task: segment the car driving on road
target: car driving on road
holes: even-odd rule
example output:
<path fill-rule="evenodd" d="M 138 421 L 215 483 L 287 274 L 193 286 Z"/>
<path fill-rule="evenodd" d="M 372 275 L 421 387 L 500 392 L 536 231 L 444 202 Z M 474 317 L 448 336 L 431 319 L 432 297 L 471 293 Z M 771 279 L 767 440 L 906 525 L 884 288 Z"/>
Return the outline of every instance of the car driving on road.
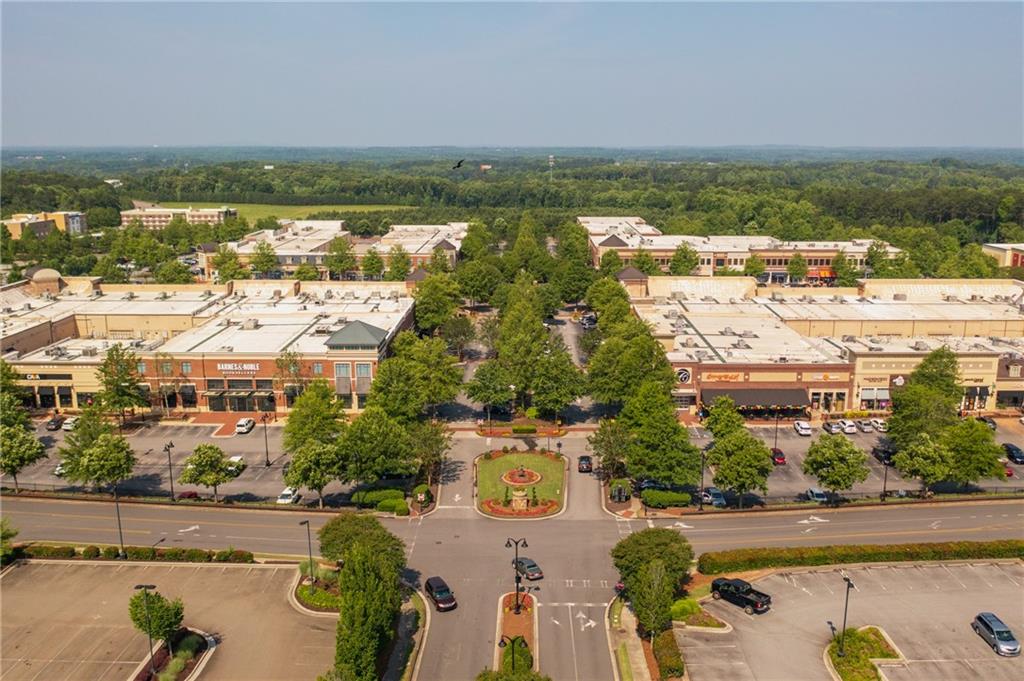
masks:
<path fill-rule="evenodd" d="M 457 604 L 454 594 L 443 579 L 437 576 L 432 576 L 427 579 L 424 585 L 428 597 L 434 602 L 435 606 L 438 611 L 448 611 L 456 608 Z"/>
<path fill-rule="evenodd" d="M 578 459 L 578 473 L 591 473 L 593 470 L 593 464 L 592 457 L 588 455 L 581 455 Z"/>
<path fill-rule="evenodd" d="M 1021 651 L 1021 645 L 1007 625 L 1000 620 L 993 612 L 982 612 L 975 617 L 971 625 L 973 630 L 991 647 L 993 651 L 1002 656 L 1018 656 Z"/>
<path fill-rule="evenodd" d="M 717 600 L 723 599 L 742 607 L 747 614 L 762 613 L 767 611 L 771 605 L 771 596 L 756 590 L 746 581 L 739 579 L 716 578 L 712 583 L 712 597 Z"/>
<path fill-rule="evenodd" d="M 537 563 L 529 558 L 521 557 L 512 562 L 517 572 L 528 580 L 538 580 L 543 578 L 543 572 Z"/>

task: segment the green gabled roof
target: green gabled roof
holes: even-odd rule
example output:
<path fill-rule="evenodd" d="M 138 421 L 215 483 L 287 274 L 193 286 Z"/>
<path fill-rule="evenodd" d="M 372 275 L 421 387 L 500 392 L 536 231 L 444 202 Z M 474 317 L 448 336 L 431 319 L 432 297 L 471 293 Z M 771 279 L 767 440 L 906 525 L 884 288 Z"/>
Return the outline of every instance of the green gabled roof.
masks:
<path fill-rule="evenodd" d="M 388 333 L 384 330 L 356 319 L 335 332 L 326 340 L 325 345 L 332 349 L 342 349 L 348 347 L 364 347 L 369 346 L 378 347 Z"/>

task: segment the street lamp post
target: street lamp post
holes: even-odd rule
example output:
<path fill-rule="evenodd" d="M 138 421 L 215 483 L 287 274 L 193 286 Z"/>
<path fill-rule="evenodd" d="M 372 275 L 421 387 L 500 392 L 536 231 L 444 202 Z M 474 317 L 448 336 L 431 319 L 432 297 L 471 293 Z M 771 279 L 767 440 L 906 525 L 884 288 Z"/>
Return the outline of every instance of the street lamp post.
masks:
<path fill-rule="evenodd" d="M 117 491 L 117 485 L 116 481 L 113 485 L 113 489 L 115 505 L 115 509 L 118 528 L 119 542 L 119 548 L 118 559 L 126 559 L 126 553 L 124 547 L 123 533 L 119 505 L 119 499 Z"/>
<path fill-rule="evenodd" d="M 508 538 L 506 542 L 506 548 L 514 548 L 515 554 L 513 563 L 515 582 L 515 604 L 514 611 L 516 615 L 521 614 L 521 607 L 519 595 L 521 580 L 521 576 L 518 569 L 518 553 L 519 547 L 528 548 L 526 537 L 519 539 Z"/>
<path fill-rule="evenodd" d="M 173 441 L 170 441 L 164 445 L 163 449 L 167 456 L 169 474 L 170 492 L 172 503 L 175 499 L 173 483 L 173 470 L 171 456 L 171 451 L 174 447 Z"/>
<path fill-rule="evenodd" d="M 846 585 L 843 625 L 840 634 L 838 654 L 839 658 L 844 656 L 844 639 L 847 622 L 848 607 L 850 590 L 854 586 L 851 579 L 848 577 L 843 577 Z"/>
<path fill-rule="evenodd" d="M 265 445 L 265 467 L 270 467 L 271 464 L 269 456 L 269 449 L 267 429 L 267 423 L 270 417 L 268 413 L 264 412 L 260 419 L 263 425 Z"/>
<path fill-rule="evenodd" d="M 150 670 L 152 678 L 156 676 L 155 664 L 153 654 L 153 647 L 151 631 L 151 624 L 150 615 L 148 607 L 148 598 L 150 589 L 156 589 L 155 585 L 147 584 L 135 585 L 134 589 L 143 591 L 144 596 L 143 600 L 147 626 L 147 636 L 149 644 Z"/>
<path fill-rule="evenodd" d="M 883 489 L 881 495 L 881 501 L 884 502 L 886 501 L 887 493 L 887 475 L 889 466 L 883 461 Z"/>
<path fill-rule="evenodd" d="M 503 649 L 507 646 L 512 647 L 511 664 L 511 673 L 515 674 L 516 657 L 515 650 L 516 646 L 524 649 L 528 646 L 523 636 L 510 637 L 506 635 L 502 635 L 498 644 L 499 648 Z"/>
<path fill-rule="evenodd" d="M 779 423 L 780 415 L 777 409 L 776 411 L 775 418 L 775 423 L 774 442 L 773 447 L 777 448 L 778 444 Z"/>
<path fill-rule="evenodd" d="M 703 512 L 704 485 L 705 475 L 705 468 L 706 452 L 704 448 L 701 448 L 700 452 L 701 458 L 701 475 L 700 482 L 699 507 L 699 511 Z"/>
<path fill-rule="evenodd" d="M 306 526 L 309 562 L 309 570 L 310 586 L 312 587 L 314 583 L 314 572 L 311 543 L 310 520 L 299 521 L 300 526 L 302 525 Z"/>

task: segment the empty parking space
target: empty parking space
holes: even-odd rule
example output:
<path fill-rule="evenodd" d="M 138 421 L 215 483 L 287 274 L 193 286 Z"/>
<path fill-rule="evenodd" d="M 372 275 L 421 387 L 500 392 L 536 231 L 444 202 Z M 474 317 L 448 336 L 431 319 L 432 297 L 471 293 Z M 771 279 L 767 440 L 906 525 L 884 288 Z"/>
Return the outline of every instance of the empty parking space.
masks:
<path fill-rule="evenodd" d="M 971 620 L 980 611 L 995 611 L 1019 636 L 1024 635 L 1024 563 L 979 562 L 963 564 L 911 564 L 780 572 L 756 582 L 757 588 L 773 596 L 773 610 L 762 616 L 747 616 L 736 607 L 721 601 L 708 602 L 707 609 L 733 625 L 734 631 L 726 636 L 676 631 L 693 681 L 728 681 L 734 679 L 812 681 L 829 679 L 821 658 L 831 634 L 829 623 L 841 628 L 845 593 L 844 575 L 855 584 L 849 598 L 848 626 L 881 625 L 908 659 L 884 666 L 889 681 L 922 681 L 975 678 L 998 681 L 1012 681 L 1024 677 L 1024 658 L 999 658 L 971 629 Z"/>
<path fill-rule="evenodd" d="M 335 623 L 332 619 L 307 617 L 292 609 L 286 598 L 296 573 L 292 567 L 40 562 L 16 565 L 0 578 L 3 606 L 0 616 L 0 680 L 7 681 L 58 679 L 65 681 L 123 681 L 146 658 L 147 638 L 133 628 L 128 615 L 128 601 L 136 584 L 151 583 L 166 597 L 181 597 L 185 605 L 185 623 L 215 635 L 222 642 L 203 673 L 203 679 L 284 679 L 307 680 L 326 670 L 333 660 Z"/>

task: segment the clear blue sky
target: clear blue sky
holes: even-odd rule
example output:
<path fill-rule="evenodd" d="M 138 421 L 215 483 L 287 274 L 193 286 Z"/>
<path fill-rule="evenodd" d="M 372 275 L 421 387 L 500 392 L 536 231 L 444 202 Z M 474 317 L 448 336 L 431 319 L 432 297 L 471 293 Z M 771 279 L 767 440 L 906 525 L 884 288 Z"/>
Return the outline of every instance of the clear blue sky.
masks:
<path fill-rule="evenodd" d="M 425 145 L 620 146 L 793 144 L 835 146 L 1022 146 L 1024 12 L 1021 4 L 491 4 L 20 4 L 2 3 L 2 140 L 4 145 L 211 145 L 390 146 Z"/>

